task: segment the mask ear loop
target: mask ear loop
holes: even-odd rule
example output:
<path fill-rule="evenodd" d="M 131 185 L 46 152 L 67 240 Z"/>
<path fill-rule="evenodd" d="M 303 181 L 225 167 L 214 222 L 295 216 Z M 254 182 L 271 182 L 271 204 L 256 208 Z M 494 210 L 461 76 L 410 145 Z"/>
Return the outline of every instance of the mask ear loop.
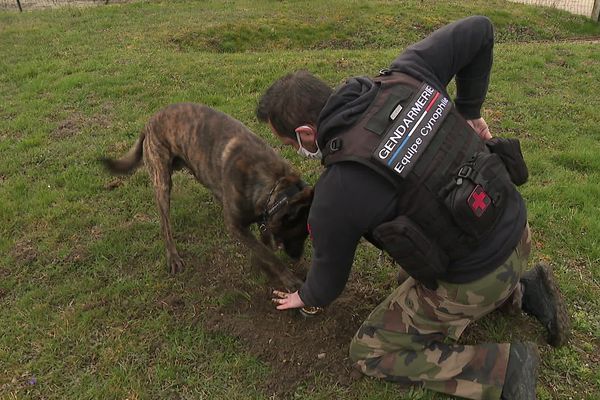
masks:
<path fill-rule="evenodd" d="M 305 151 L 305 148 L 304 148 L 301 140 L 298 131 L 295 131 L 296 135 L 297 142 L 299 145 L 299 149 L 297 150 L 304 149 Z"/>
<path fill-rule="evenodd" d="M 314 153 L 305 148 L 302 144 L 298 130 L 301 128 L 313 129 L 309 126 L 307 125 L 303 125 L 299 127 L 295 130 L 297 141 L 299 145 L 299 147 L 297 151 L 298 154 L 312 159 L 321 158 L 321 152 L 317 142 L 315 142 L 317 149 Z"/>
<path fill-rule="evenodd" d="M 300 132 L 303 131 L 311 131 L 314 129 L 310 126 L 305 124 L 306 125 L 301 125 L 296 128 L 295 127 L 296 138 L 301 148 L 302 147 L 303 147 L 302 143 L 300 139 Z"/>

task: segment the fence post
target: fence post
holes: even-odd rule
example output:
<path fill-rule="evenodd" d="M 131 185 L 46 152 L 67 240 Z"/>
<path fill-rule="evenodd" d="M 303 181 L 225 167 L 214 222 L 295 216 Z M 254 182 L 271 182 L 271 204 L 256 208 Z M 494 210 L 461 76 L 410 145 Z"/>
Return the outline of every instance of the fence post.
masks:
<path fill-rule="evenodd" d="M 591 16 L 592 19 L 597 22 L 600 20 L 600 0 L 594 0 L 594 4 Z"/>
<path fill-rule="evenodd" d="M 16 0 L 18 7 L 20 11 L 21 12 L 22 12 L 22 8 L 21 5 L 20 0 Z"/>

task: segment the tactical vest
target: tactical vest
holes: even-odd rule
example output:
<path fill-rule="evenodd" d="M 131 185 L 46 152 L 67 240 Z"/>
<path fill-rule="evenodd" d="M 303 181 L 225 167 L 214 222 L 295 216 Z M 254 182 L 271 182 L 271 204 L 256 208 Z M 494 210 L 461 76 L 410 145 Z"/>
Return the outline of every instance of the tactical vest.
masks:
<path fill-rule="evenodd" d="M 493 153 L 472 129 L 446 96 L 428 85 L 402 73 L 384 71 L 373 80 L 379 87 L 378 93 L 372 103 L 352 128 L 331 138 L 323 148 L 323 165 L 328 166 L 336 163 L 350 161 L 361 163 L 388 179 L 396 188 L 399 193 L 397 218 L 378 227 L 371 234 L 377 245 L 387 251 L 414 277 L 422 281 L 443 277 L 450 262 L 464 258 L 492 231 L 497 221 L 502 217 L 505 206 L 514 188 L 507 171 L 499 156 Z"/>

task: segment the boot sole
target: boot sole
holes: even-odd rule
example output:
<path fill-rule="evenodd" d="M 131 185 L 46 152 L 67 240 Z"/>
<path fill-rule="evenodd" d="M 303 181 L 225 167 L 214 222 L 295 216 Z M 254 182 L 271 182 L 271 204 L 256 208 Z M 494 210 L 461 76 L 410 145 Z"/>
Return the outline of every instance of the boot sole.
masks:
<path fill-rule="evenodd" d="M 530 363 L 526 363 L 523 365 L 524 369 L 531 368 L 531 373 L 532 379 L 535 383 L 534 388 L 533 398 L 537 398 L 535 392 L 535 388 L 537 385 L 537 381 L 539 373 L 539 367 L 541 359 L 539 351 L 537 345 L 531 342 L 525 342 L 525 346 L 529 349 L 532 354 L 532 359 Z"/>
<path fill-rule="evenodd" d="M 505 379 L 501 396 L 501 400 L 515 400 L 517 399 L 536 400 L 536 386 L 539 372 L 540 356 L 537 346 L 533 342 L 512 343 Z M 517 368 L 510 368 L 513 363 L 518 364 Z M 516 361 L 512 361 L 512 357 L 516 357 Z"/>
<path fill-rule="evenodd" d="M 559 347 L 566 344 L 570 336 L 571 325 L 570 320 L 563 297 L 553 277 L 552 271 L 550 267 L 544 264 L 538 264 L 536 268 L 541 279 L 546 288 L 553 298 L 555 305 L 555 315 L 553 321 L 557 325 L 552 327 L 552 323 L 547 327 L 549 335 L 548 342 L 552 347 Z"/>

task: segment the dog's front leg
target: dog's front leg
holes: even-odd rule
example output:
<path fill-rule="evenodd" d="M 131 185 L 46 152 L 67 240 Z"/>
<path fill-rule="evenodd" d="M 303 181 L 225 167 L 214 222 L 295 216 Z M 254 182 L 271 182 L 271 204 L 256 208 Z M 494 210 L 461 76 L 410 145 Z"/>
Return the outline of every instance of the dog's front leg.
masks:
<path fill-rule="evenodd" d="M 224 210 L 226 215 L 225 220 L 226 225 L 229 231 L 233 233 L 237 239 L 241 241 L 243 245 L 249 249 L 263 271 L 272 278 L 276 278 L 283 284 L 285 288 L 292 291 L 297 289 L 302 285 L 303 281 L 295 275 L 284 264 L 274 253 L 273 251 L 262 243 L 253 235 L 248 226 L 244 226 L 238 223 L 232 217 L 227 218 L 228 210 Z"/>
<path fill-rule="evenodd" d="M 157 155 L 150 149 L 146 149 L 148 140 L 146 140 L 144 149 L 145 163 L 151 177 L 154 189 L 156 202 L 159 209 L 161 226 L 162 232 L 166 247 L 167 264 L 172 274 L 184 271 L 184 262 L 178 253 L 173 239 L 170 220 L 170 195 L 172 184 L 171 175 L 171 171 L 167 161 Z"/>
<path fill-rule="evenodd" d="M 293 291 L 299 289 L 303 282 L 303 281 L 294 274 L 275 254 L 272 249 L 269 248 L 255 238 L 249 230 L 246 237 L 245 235 L 239 237 L 242 242 L 250 249 L 254 256 L 254 260 L 258 263 L 259 267 L 269 276 L 276 279 L 283 284 L 286 289 Z"/>
<path fill-rule="evenodd" d="M 274 249 L 275 247 L 273 240 L 273 236 L 271 232 L 267 228 L 261 229 L 263 228 L 259 229 L 261 242 L 266 246 L 271 249 Z"/>

